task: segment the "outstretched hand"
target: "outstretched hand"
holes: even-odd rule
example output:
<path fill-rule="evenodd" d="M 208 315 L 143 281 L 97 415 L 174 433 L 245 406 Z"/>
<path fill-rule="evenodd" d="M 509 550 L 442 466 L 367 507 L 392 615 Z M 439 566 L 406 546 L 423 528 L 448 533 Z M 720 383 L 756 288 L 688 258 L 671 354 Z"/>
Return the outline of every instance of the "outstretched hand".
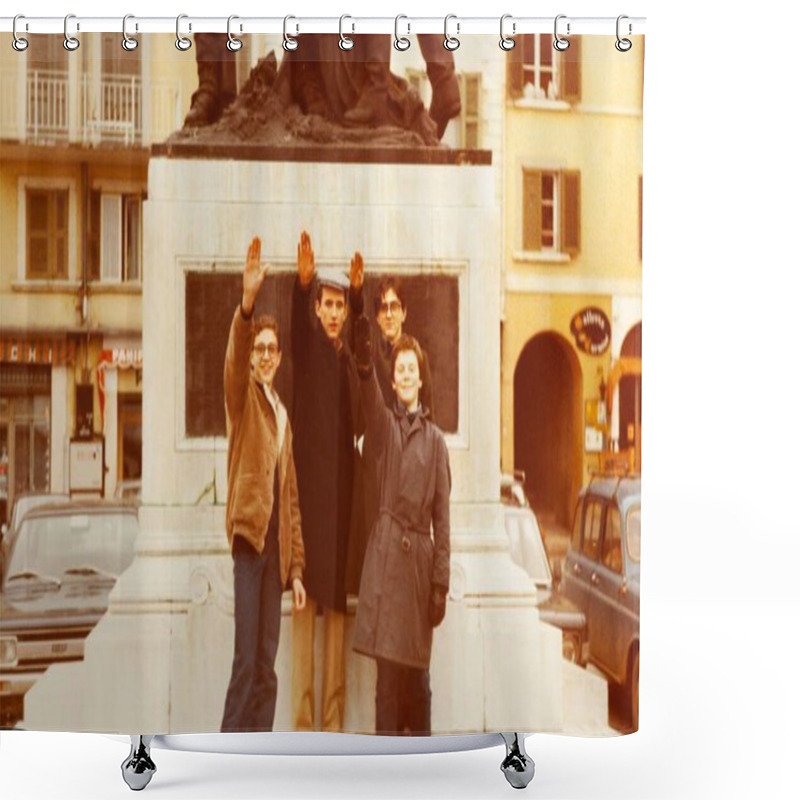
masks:
<path fill-rule="evenodd" d="M 314 277 L 315 271 L 315 267 L 314 252 L 311 243 L 310 235 L 306 231 L 302 231 L 297 252 L 297 267 L 299 280 L 302 288 L 307 289 L 310 285 Z"/>
<path fill-rule="evenodd" d="M 246 315 L 252 313 L 256 298 L 269 270 L 269 264 L 261 265 L 261 241 L 259 237 L 253 237 L 248 249 L 243 272 L 243 286 L 242 309 Z"/>
<path fill-rule="evenodd" d="M 360 252 L 356 252 L 351 260 L 350 271 L 350 285 L 352 289 L 359 290 L 362 288 L 364 280 L 364 263 L 363 258 Z"/>

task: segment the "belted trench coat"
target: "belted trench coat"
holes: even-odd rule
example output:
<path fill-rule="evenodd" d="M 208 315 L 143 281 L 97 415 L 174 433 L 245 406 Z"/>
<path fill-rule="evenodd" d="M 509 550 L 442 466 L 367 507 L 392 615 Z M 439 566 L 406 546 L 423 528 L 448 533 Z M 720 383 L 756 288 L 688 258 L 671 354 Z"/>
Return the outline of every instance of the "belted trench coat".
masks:
<path fill-rule="evenodd" d="M 379 511 L 368 541 L 362 574 L 353 644 L 354 650 L 367 656 L 425 670 L 430 664 L 433 628 L 429 620 L 429 602 L 433 584 L 449 589 L 450 565 L 450 524 L 449 501 L 451 482 L 447 449 L 442 432 L 426 418 L 424 409 L 411 418 L 399 407 L 387 408 L 374 371 L 360 370 L 360 385 L 368 437 L 372 437 L 377 457 Z"/>

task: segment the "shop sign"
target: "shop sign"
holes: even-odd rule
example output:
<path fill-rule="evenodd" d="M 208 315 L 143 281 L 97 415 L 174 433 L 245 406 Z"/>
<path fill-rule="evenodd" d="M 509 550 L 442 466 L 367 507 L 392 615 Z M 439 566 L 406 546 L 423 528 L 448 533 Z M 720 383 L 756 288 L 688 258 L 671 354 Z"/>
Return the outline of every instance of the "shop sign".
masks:
<path fill-rule="evenodd" d="M 75 342 L 64 338 L 40 337 L 31 337 L 7 335 L 0 337 L 0 362 L 16 364 L 50 364 L 60 366 L 75 363 Z"/>
<path fill-rule="evenodd" d="M 610 345 L 611 325 L 608 318 L 601 308 L 594 307 L 587 307 L 575 314 L 570 323 L 570 329 L 579 350 L 590 355 L 600 355 L 606 352 Z"/>

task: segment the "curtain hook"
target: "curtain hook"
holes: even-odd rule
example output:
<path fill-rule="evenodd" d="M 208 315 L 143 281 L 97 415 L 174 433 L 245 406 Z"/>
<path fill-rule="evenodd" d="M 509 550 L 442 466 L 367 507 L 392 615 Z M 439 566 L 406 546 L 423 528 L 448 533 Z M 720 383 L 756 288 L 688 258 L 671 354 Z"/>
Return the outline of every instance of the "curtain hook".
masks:
<path fill-rule="evenodd" d="M 235 15 L 228 16 L 227 31 L 228 40 L 226 45 L 230 52 L 237 52 L 242 49 L 243 43 L 240 39 L 233 37 L 231 33 L 231 22 L 235 19 L 239 19 L 239 17 Z"/>
<path fill-rule="evenodd" d="M 400 37 L 399 32 L 399 21 L 402 19 L 408 19 L 406 15 L 398 15 L 395 19 L 395 30 L 394 47 L 399 51 L 405 51 L 409 49 L 411 45 L 411 43 L 409 39 L 405 37 Z M 410 24 L 407 22 L 408 32 L 410 34 Z"/>
<path fill-rule="evenodd" d="M 284 36 L 283 47 L 285 51 L 292 52 L 298 48 L 299 44 L 298 40 L 288 34 L 288 21 L 296 19 L 293 15 L 288 15 L 284 18 L 283 31 L 283 38 Z"/>
<path fill-rule="evenodd" d="M 343 24 L 345 19 L 353 19 L 350 15 L 345 14 L 340 17 L 339 30 L 340 39 L 339 46 L 343 51 L 350 51 L 354 46 L 354 40 L 349 37 L 345 37 L 343 33 Z M 355 25 L 353 25 L 353 32 L 355 29 Z"/>
<path fill-rule="evenodd" d="M 123 39 L 121 44 L 124 49 L 129 52 L 135 50 L 138 46 L 138 40 L 127 35 L 127 20 L 136 18 L 131 14 L 127 14 L 123 17 L 122 28 Z"/>
<path fill-rule="evenodd" d="M 632 47 L 632 43 L 630 39 L 620 37 L 620 22 L 624 19 L 629 19 L 628 15 L 621 15 L 617 18 L 616 27 L 616 36 L 617 40 L 615 44 L 616 49 L 621 52 L 628 52 Z M 632 30 L 630 23 L 628 25 L 628 33 L 631 34 Z"/>
<path fill-rule="evenodd" d="M 29 43 L 27 39 L 19 37 L 17 33 L 17 21 L 20 19 L 25 19 L 25 15 L 17 14 L 13 19 L 12 29 L 13 37 L 12 46 L 17 52 L 21 52 L 27 49 Z M 27 22 L 26 24 L 26 30 L 27 28 Z"/>
<path fill-rule="evenodd" d="M 67 51 L 76 51 L 80 45 L 79 40 L 75 37 L 71 36 L 68 31 L 68 24 L 70 19 L 76 18 L 76 14 L 66 14 L 64 21 L 64 39 L 63 46 Z M 79 24 L 76 23 L 76 31 L 79 30 Z"/>
<path fill-rule="evenodd" d="M 443 45 L 448 51 L 454 51 L 460 47 L 460 40 L 456 37 L 449 36 L 448 31 L 448 24 L 450 19 L 457 19 L 457 14 L 449 14 L 445 17 L 444 26 L 444 33 L 445 37 Z M 460 25 L 457 21 L 456 26 L 456 32 L 458 35 Z"/>
<path fill-rule="evenodd" d="M 499 45 L 502 50 L 509 51 L 513 49 L 516 43 L 514 39 L 510 37 L 506 37 L 504 34 L 504 24 L 506 19 L 512 18 L 512 14 L 504 14 L 500 20 L 500 40 Z M 512 20 L 512 35 L 516 33 L 515 24 Z"/>
<path fill-rule="evenodd" d="M 560 19 L 567 19 L 566 15 L 562 14 L 556 16 L 554 26 L 554 39 L 553 46 L 557 51 L 562 52 L 569 48 L 569 43 L 568 39 L 561 37 L 558 32 L 558 23 Z M 567 36 L 570 32 L 570 24 L 568 21 L 567 26 Z"/>
<path fill-rule="evenodd" d="M 186 51 L 190 49 L 192 45 L 192 43 L 190 39 L 181 35 L 180 28 L 181 20 L 188 18 L 188 14 L 179 14 L 176 19 L 176 38 L 175 47 L 181 51 Z M 189 27 L 191 31 L 191 25 Z"/>

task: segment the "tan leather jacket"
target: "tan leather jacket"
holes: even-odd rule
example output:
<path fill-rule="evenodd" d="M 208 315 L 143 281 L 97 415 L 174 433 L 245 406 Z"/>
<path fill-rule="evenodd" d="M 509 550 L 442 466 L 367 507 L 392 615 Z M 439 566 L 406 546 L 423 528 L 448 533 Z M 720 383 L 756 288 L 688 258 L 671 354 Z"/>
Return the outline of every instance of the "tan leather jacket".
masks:
<path fill-rule="evenodd" d="M 302 576 L 305 559 L 293 450 L 291 426 L 287 420 L 282 446 L 278 453 L 278 421 L 262 387 L 251 374 L 250 361 L 254 332 L 252 321 L 242 318 L 241 308 L 237 307 L 230 329 L 224 371 L 224 388 L 228 445 L 228 491 L 226 513 L 227 538 L 232 546 L 234 535 L 242 535 L 260 554 L 264 547 L 267 529 L 273 506 L 274 468 L 279 468 L 279 536 L 281 581 L 285 586 L 290 579 Z"/>

